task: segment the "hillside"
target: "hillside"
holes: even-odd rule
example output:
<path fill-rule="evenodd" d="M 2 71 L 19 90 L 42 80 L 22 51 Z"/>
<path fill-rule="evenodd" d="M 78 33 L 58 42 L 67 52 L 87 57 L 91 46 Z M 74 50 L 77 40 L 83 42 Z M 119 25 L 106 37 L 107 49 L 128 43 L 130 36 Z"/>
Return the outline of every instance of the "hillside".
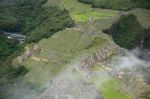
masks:
<path fill-rule="evenodd" d="M 133 49 L 139 45 L 144 37 L 144 41 L 140 50 L 144 53 L 142 50 L 149 50 L 149 45 L 150 11 L 148 9 L 132 8 L 134 10 L 126 11 L 119 11 L 122 10 L 129 10 L 131 6 L 129 2 L 123 6 L 113 6 L 113 8 L 104 9 L 92 7 L 90 6 L 97 3 L 98 0 L 93 0 L 93 2 L 86 0 L 53 0 L 43 1 L 39 0 L 35 2 L 24 2 L 18 5 L 9 6 L 1 6 L 0 19 L 0 31 L 2 31 L 0 41 L 0 60 L 5 56 L 6 61 L 0 61 L 1 65 L 0 70 L 1 71 L 0 76 L 0 98 L 5 99 L 136 99 L 134 98 L 143 99 L 149 99 L 149 68 L 150 63 L 144 58 L 140 58 L 140 51 L 136 50 L 130 51 L 128 49 Z M 6 36 L 4 32 L 14 32 L 20 34 L 26 35 L 26 39 L 23 43 L 15 42 L 11 44 L 8 37 Z M 115 3 L 108 0 L 107 5 Z M 147 5 L 143 5 L 142 8 L 147 8 Z M 137 8 L 142 6 L 137 4 Z M 10 65 L 6 65 L 9 60 Z M 6 66 L 6 70 L 2 68 Z M 146 52 L 147 55 L 150 52 Z M 149 59 L 149 56 L 145 58 Z"/>
<path fill-rule="evenodd" d="M 87 4 L 91 4 L 92 7 L 97 8 L 109 9 L 120 10 L 125 10 L 123 11 L 130 10 L 136 8 L 144 8 L 149 9 L 150 7 L 149 8 L 150 2 L 149 0 L 112 0 L 114 1 L 110 0 L 77 0 L 80 2 Z"/>

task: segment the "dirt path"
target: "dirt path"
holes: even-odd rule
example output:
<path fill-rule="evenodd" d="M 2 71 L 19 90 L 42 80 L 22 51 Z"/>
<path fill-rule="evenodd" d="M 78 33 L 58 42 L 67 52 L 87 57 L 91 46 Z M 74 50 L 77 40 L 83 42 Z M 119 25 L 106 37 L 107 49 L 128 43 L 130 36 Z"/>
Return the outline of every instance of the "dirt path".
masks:
<path fill-rule="evenodd" d="M 29 57 L 33 60 L 37 61 L 48 62 L 50 61 L 47 59 L 42 58 L 34 56 Z"/>

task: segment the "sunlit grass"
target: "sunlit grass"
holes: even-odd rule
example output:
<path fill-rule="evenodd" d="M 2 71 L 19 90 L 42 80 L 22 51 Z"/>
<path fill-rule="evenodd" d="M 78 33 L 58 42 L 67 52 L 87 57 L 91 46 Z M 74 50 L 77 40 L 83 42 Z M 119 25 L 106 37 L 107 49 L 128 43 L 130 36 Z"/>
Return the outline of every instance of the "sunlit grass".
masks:
<path fill-rule="evenodd" d="M 73 17 L 76 22 L 84 22 L 88 21 L 91 16 L 93 19 L 98 19 L 110 17 L 116 15 L 117 11 L 111 10 L 101 9 L 97 8 L 99 9 L 90 8 L 92 7 L 90 5 L 78 2 L 76 1 L 78 0 L 62 0 L 61 4 L 62 2 L 64 5 L 70 13 L 72 17 Z"/>
<path fill-rule="evenodd" d="M 105 99 L 133 99 L 133 97 L 129 96 L 130 95 L 121 88 L 121 83 L 119 79 L 109 75 L 104 67 L 102 67 L 102 64 L 95 64 L 92 69 L 94 73 L 95 71 L 97 75 L 97 77 L 92 77 L 94 78 L 90 79 L 94 84 L 100 93 L 104 98 Z"/>
<path fill-rule="evenodd" d="M 102 87 L 103 88 L 100 88 L 101 91 L 105 99 L 132 99 L 132 97 L 128 96 L 128 94 L 124 92 L 125 91 L 121 89 L 120 86 L 120 81 L 119 83 L 118 79 L 114 79 L 116 78 L 112 79 L 111 79 L 104 83 Z"/>
<path fill-rule="evenodd" d="M 114 15 L 111 14 L 98 12 L 96 11 L 94 12 L 88 12 L 76 14 L 72 14 L 73 17 L 75 21 L 80 22 L 85 22 L 89 20 L 90 18 L 95 19 L 100 19 L 110 17 Z"/>

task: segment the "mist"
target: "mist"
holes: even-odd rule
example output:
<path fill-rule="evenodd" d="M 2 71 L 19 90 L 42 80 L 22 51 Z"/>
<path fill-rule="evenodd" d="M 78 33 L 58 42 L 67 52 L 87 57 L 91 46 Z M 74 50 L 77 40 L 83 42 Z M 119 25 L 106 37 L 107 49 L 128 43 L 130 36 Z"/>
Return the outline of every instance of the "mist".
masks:
<path fill-rule="evenodd" d="M 126 52 L 126 53 L 122 55 L 120 55 L 114 56 L 109 65 L 111 68 L 112 66 L 113 72 L 117 73 L 118 72 L 123 72 L 121 71 L 127 72 L 131 74 L 131 73 L 133 74 L 137 74 L 133 76 L 143 76 L 143 78 L 148 84 L 150 81 L 150 56 L 149 52 L 140 50 L 141 49 L 133 49 L 135 50 L 127 51 Z"/>
<path fill-rule="evenodd" d="M 42 90 L 36 86 L 28 83 L 26 82 L 19 82 L 21 81 L 14 83 L 16 84 L 10 85 L 10 84 L 7 86 L 3 86 L 3 88 L 1 90 L 3 91 L 4 95 L 3 94 L 4 99 L 37 99 L 38 95 L 42 92 Z"/>
<path fill-rule="evenodd" d="M 112 74 L 115 74 L 120 72 L 129 73 L 136 74 L 132 76 L 137 76 L 141 75 L 145 81 L 146 83 L 150 83 L 150 63 L 149 58 L 150 60 L 149 53 L 150 52 L 145 52 L 141 50 L 137 49 L 135 49 L 131 51 L 127 51 L 125 54 L 121 55 L 114 56 L 109 64 L 109 66 L 112 70 L 111 71 Z M 46 91 L 46 89 L 50 88 L 51 84 L 46 85 L 48 84 L 43 85 L 44 87 L 45 88 L 40 88 L 32 84 L 27 83 L 23 82 L 16 82 L 15 85 L 11 86 L 4 87 L 4 90 L 7 97 L 6 99 L 38 99 L 41 94 Z M 108 80 L 111 76 L 104 75 L 104 73 L 102 72 L 97 72 L 100 73 L 95 76 L 98 76 L 100 78 L 95 84 L 99 87 Z M 62 76 L 60 76 L 60 79 L 62 79 Z M 64 75 L 67 75 L 65 72 Z M 103 81 L 99 81 L 100 80 L 105 80 Z M 70 76 L 73 77 L 75 76 Z M 71 75 L 70 73 L 69 75 Z M 47 79 L 49 79 L 48 77 Z M 100 84 L 101 82 L 102 84 Z M 69 67 L 68 68 L 69 70 Z M 67 77 L 68 79 L 68 76 Z"/>

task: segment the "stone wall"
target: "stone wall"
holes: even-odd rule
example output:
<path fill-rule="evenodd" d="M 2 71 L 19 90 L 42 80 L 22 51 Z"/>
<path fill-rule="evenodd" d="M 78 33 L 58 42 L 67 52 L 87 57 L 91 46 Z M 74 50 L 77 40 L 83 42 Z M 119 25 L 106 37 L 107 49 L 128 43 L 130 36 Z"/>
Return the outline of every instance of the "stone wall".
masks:
<path fill-rule="evenodd" d="M 93 67 L 91 66 L 95 66 L 93 65 L 98 62 L 101 63 L 106 66 L 107 64 L 108 61 L 109 63 L 109 58 L 111 55 L 118 54 L 119 52 L 119 54 L 124 52 L 124 49 L 121 48 L 115 44 L 109 44 L 107 45 L 103 48 L 98 50 L 92 54 L 82 61 L 81 60 L 80 68 L 84 69 L 89 70 Z"/>

